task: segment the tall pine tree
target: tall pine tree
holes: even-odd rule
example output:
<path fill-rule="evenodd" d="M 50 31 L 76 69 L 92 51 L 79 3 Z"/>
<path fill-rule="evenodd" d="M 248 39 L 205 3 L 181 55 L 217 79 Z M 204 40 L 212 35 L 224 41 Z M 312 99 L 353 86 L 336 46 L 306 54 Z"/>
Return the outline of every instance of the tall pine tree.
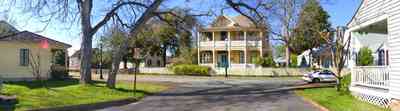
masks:
<path fill-rule="evenodd" d="M 316 0 L 308 0 L 304 6 L 300 13 L 299 19 L 293 35 L 293 42 L 291 42 L 292 47 L 296 47 L 298 49 L 294 49 L 293 48 L 294 52 L 300 53 L 308 49 L 319 47 L 325 43 L 325 42 L 319 33 L 323 31 L 330 30 L 328 29 L 332 26 L 328 20 L 330 16 L 328 14 L 321 6 L 319 2 Z"/>

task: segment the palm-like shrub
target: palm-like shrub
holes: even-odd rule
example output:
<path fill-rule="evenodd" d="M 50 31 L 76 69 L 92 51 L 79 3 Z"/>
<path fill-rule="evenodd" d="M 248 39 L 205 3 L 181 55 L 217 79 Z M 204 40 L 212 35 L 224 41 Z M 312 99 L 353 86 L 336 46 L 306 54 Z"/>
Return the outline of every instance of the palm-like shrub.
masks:
<path fill-rule="evenodd" d="M 365 47 L 361 48 L 358 54 L 357 65 L 364 66 L 372 65 L 373 63 L 373 59 L 372 52 L 368 47 Z"/>

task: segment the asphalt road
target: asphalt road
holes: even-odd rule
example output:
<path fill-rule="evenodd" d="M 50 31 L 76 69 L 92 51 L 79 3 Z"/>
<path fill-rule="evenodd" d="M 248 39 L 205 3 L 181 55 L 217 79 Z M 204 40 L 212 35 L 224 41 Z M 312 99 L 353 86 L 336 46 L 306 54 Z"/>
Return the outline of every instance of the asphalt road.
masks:
<path fill-rule="evenodd" d="M 199 79 L 191 77 L 178 77 L 179 79 L 172 77 L 155 76 L 150 78 L 141 77 L 141 81 L 164 82 L 173 82 L 178 84 L 173 88 L 155 95 L 147 96 L 138 102 L 126 105 L 106 108 L 98 111 L 318 111 L 318 108 L 303 100 L 302 97 L 295 95 L 293 91 L 283 90 L 279 90 L 279 89 L 304 83 L 300 80 L 296 79 L 283 79 L 279 78 L 262 80 L 264 79 L 228 79 L 230 80 L 207 78 Z"/>

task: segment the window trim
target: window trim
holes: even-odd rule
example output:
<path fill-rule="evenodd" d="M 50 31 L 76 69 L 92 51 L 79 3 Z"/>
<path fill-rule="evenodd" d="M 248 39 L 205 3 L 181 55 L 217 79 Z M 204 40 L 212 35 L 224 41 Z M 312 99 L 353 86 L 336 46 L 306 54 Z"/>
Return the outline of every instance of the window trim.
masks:
<path fill-rule="evenodd" d="M 19 66 L 25 66 L 23 67 L 29 66 L 30 60 L 29 56 L 30 52 L 31 51 L 27 48 L 23 48 L 19 49 L 19 55 L 20 53 L 19 58 L 20 56 L 19 61 Z"/>

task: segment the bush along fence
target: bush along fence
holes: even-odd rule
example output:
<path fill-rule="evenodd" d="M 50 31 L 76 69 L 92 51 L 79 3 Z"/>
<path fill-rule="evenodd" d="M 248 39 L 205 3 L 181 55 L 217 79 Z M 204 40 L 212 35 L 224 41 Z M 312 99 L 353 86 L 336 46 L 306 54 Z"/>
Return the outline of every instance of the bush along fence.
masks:
<path fill-rule="evenodd" d="M 162 67 L 156 67 L 150 68 L 142 67 L 138 69 L 140 73 L 157 74 L 174 75 L 172 74 L 187 75 L 214 75 L 212 76 L 219 75 L 225 75 L 225 69 L 223 68 L 210 68 L 205 66 L 189 65 L 176 65 L 168 68 Z M 229 74 L 227 75 L 240 76 L 270 76 L 274 77 L 287 76 L 302 76 L 303 74 L 311 72 L 312 70 L 308 68 L 228 68 L 227 73 Z M 208 68 L 207 74 L 205 74 L 205 73 Z"/>

